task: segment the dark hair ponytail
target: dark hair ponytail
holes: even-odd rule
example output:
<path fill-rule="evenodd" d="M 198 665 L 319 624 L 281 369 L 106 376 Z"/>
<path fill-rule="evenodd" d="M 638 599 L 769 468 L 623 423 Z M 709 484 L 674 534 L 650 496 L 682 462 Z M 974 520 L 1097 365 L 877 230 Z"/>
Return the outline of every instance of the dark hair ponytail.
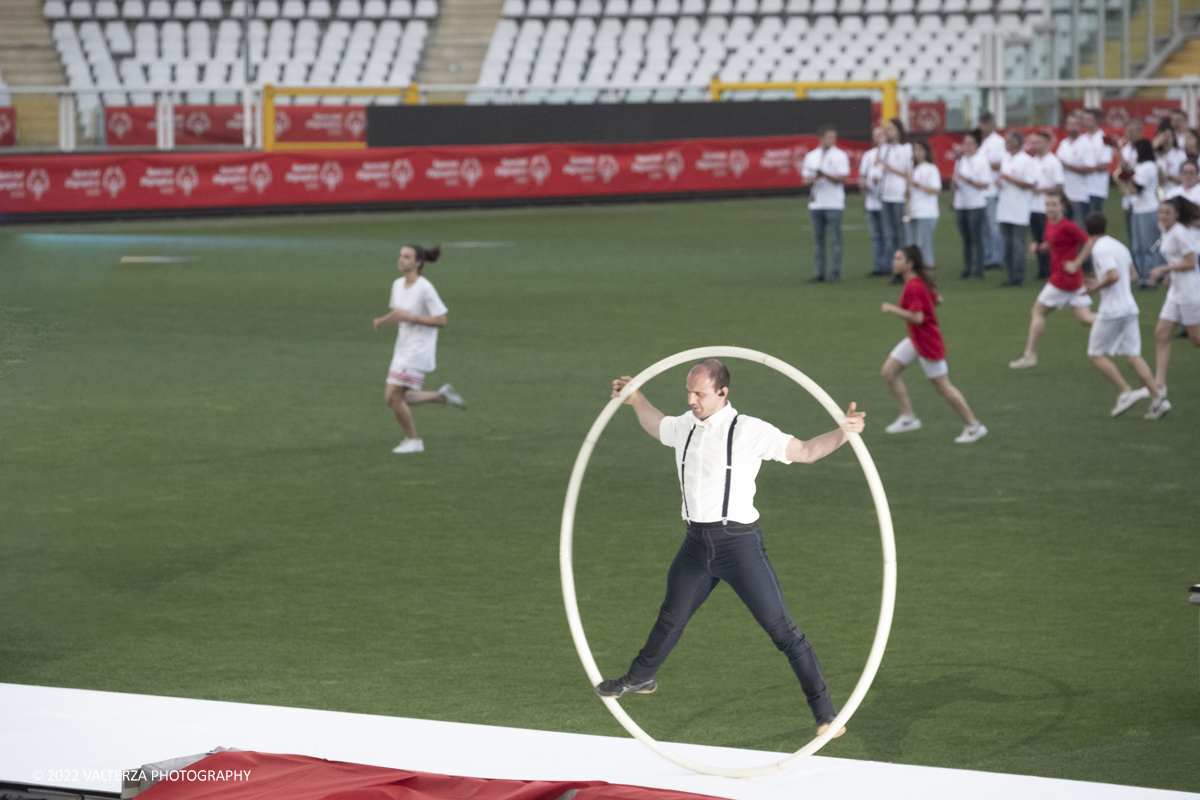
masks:
<path fill-rule="evenodd" d="M 418 263 L 418 274 L 422 274 L 424 265 L 428 262 L 436 262 L 440 256 L 440 245 L 436 245 L 431 248 L 426 248 L 420 245 L 414 244 L 409 244 L 405 246 L 413 249 Z"/>
<path fill-rule="evenodd" d="M 1198 206 L 1186 198 L 1180 195 L 1164 201 L 1171 204 L 1177 209 L 1178 221 L 1186 227 L 1193 225 L 1200 217 L 1200 206 Z"/>
<path fill-rule="evenodd" d="M 910 245 L 900 249 L 910 261 L 912 263 L 914 271 L 930 291 L 936 290 L 936 285 L 935 280 L 929 266 L 924 263 L 922 251 L 918 245 Z"/>

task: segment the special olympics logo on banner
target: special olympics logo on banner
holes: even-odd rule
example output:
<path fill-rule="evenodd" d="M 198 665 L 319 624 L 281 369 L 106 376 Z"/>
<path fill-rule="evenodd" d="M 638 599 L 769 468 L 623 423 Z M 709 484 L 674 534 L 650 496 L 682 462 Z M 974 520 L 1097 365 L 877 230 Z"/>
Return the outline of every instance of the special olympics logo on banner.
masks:
<path fill-rule="evenodd" d="M 747 154 L 741 149 L 730 151 L 729 160 L 729 166 L 735 177 L 740 178 L 743 173 L 749 168 L 750 164 Z"/>
<path fill-rule="evenodd" d="M 186 120 L 185 128 L 194 135 L 198 137 L 210 130 L 212 126 L 211 119 L 207 113 L 202 111 L 196 111 L 189 114 Z"/>
<path fill-rule="evenodd" d="M 0 110 L 0 138 L 4 138 L 7 134 L 11 132 L 13 127 L 12 115 L 6 111 Z"/>
<path fill-rule="evenodd" d="M 392 179 L 397 183 L 400 189 L 404 190 L 414 177 L 414 170 L 409 159 L 402 158 L 394 161 L 392 165 L 391 172 Z"/>
<path fill-rule="evenodd" d="M 539 186 L 543 184 L 546 178 L 551 174 L 552 170 L 551 164 L 548 157 L 544 155 L 535 155 L 530 162 L 529 171 Z"/>
<path fill-rule="evenodd" d="M 664 169 L 670 179 L 674 181 L 685 168 L 685 160 L 679 151 L 670 151 L 666 156 L 664 160 Z"/>
<path fill-rule="evenodd" d="M 944 123 L 941 112 L 937 108 L 929 107 L 923 107 L 916 113 L 913 127 L 920 131 L 929 132 L 941 131 L 944 127 Z"/>
<path fill-rule="evenodd" d="M 474 158 L 463 159 L 460 169 L 460 175 L 467 183 L 469 187 L 473 187 L 483 177 L 483 170 L 481 164 L 478 159 Z"/>
<path fill-rule="evenodd" d="M 255 188 L 257 192 L 261 194 L 271 184 L 273 176 L 268 164 L 264 162 L 254 162 L 251 166 L 249 172 L 249 181 Z"/>
<path fill-rule="evenodd" d="M 125 188 L 126 180 L 123 170 L 118 166 L 111 166 L 106 168 L 102 176 L 101 183 L 103 189 L 109 192 L 111 197 L 115 199 L 120 192 Z"/>
<path fill-rule="evenodd" d="M 276 109 L 275 114 L 275 120 L 274 124 L 275 136 L 277 137 L 282 133 L 290 129 L 291 125 L 291 121 L 289 116 L 286 111 Z"/>
<path fill-rule="evenodd" d="M 198 173 L 195 167 L 190 165 L 185 165 L 177 170 L 175 176 L 175 184 L 184 192 L 185 196 L 190 196 L 191 193 L 198 185 L 200 181 Z"/>
<path fill-rule="evenodd" d="M 326 161 L 319 170 L 319 180 L 332 192 L 343 181 L 343 172 L 339 163 L 335 161 Z"/>
<path fill-rule="evenodd" d="M 35 168 L 30 171 L 26 179 L 26 189 L 34 194 L 35 199 L 40 200 L 43 194 L 50 189 L 51 182 L 49 176 L 46 170 L 41 168 Z"/>
<path fill-rule="evenodd" d="M 596 170 L 606 184 L 619 173 L 619 164 L 614 156 L 607 154 L 603 154 L 598 157 L 596 164 Z"/>
<path fill-rule="evenodd" d="M 108 130 L 120 140 L 133 129 L 133 121 L 128 113 L 121 111 L 110 115 L 106 126 Z"/>
<path fill-rule="evenodd" d="M 366 129 L 366 120 L 365 113 L 361 111 L 353 111 L 346 114 L 344 122 L 345 126 L 355 138 L 361 137 Z"/>

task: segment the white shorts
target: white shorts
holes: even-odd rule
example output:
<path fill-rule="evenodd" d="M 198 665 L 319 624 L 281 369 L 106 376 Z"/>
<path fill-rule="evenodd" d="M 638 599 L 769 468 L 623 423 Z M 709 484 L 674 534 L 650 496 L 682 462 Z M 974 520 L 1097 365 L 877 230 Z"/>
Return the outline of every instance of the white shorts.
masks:
<path fill-rule="evenodd" d="M 1073 292 L 1067 292 L 1047 283 L 1037 297 L 1037 301 L 1050 308 L 1057 309 L 1071 307 L 1090 307 L 1092 300 L 1083 287 Z"/>
<path fill-rule="evenodd" d="M 1093 323 L 1089 336 L 1087 351 L 1088 356 L 1141 356 L 1141 338 L 1137 314 L 1116 318 L 1098 319 Z"/>
<path fill-rule="evenodd" d="M 394 358 L 389 369 L 386 383 L 390 385 L 403 386 L 418 390 L 422 388 L 426 372 L 408 366 L 403 362 Z"/>
<path fill-rule="evenodd" d="M 1180 298 L 1177 293 L 1169 291 L 1159 316 L 1162 319 L 1183 324 L 1185 326 L 1200 324 L 1200 299 Z"/>
<path fill-rule="evenodd" d="M 943 376 L 948 374 L 948 366 L 946 360 L 931 361 L 919 356 L 911 339 L 906 337 L 892 350 L 889 356 L 907 366 L 911 364 L 914 359 L 919 359 L 926 377 L 931 379 Z"/>

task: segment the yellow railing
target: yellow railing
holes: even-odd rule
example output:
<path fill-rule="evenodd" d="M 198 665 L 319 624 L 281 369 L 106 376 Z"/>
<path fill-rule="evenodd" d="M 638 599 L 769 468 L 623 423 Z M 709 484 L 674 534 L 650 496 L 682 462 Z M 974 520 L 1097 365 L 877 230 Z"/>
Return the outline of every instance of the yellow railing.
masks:
<path fill-rule="evenodd" d="M 264 151 L 357 149 L 366 148 L 366 142 L 277 142 L 275 136 L 275 99 L 276 95 L 298 96 L 401 96 L 405 104 L 412 105 L 419 103 L 419 85 L 414 82 L 405 87 L 370 88 L 366 87 L 277 87 L 271 84 L 264 85 L 262 106 L 263 120 L 262 140 Z"/>
<path fill-rule="evenodd" d="M 723 93 L 731 91 L 793 91 L 797 99 L 804 99 L 810 90 L 877 90 L 882 92 L 881 118 L 885 120 L 897 117 L 899 112 L 898 97 L 898 80 L 894 78 L 880 81 L 810 82 L 723 82 L 714 77 L 710 85 L 711 97 L 713 101 L 721 101 Z"/>

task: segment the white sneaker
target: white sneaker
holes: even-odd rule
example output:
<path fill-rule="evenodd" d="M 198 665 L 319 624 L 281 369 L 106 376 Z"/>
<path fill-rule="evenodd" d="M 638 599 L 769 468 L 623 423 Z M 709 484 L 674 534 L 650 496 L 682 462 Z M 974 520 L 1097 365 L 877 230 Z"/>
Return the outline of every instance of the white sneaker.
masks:
<path fill-rule="evenodd" d="M 1149 410 L 1144 416 L 1144 419 L 1153 420 L 1158 420 L 1163 416 L 1172 408 L 1171 404 L 1165 397 L 1165 392 L 1160 391 L 1160 396 L 1158 400 L 1151 403 Z"/>
<path fill-rule="evenodd" d="M 465 408 L 465 403 L 462 397 L 454 389 L 451 384 L 447 383 L 438 390 L 438 394 L 446 398 L 447 405 L 463 408 Z"/>
<path fill-rule="evenodd" d="M 407 453 L 419 453 L 424 451 L 423 439 L 412 439 L 404 438 L 398 446 L 392 449 L 392 452 L 400 454 Z"/>
<path fill-rule="evenodd" d="M 1111 411 L 1111 417 L 1119 416 L 1141 400 L 1149 398 L 1149 389 L 1145 387 L 1137 389 L 1133 389 L 1119 394 L 1116 405 Z"/>
<path fill-rule="evenodd" d="M 908 432 L 917 430 L 921 428 L 922 424 L 918 417 L 914 415 L 904 415 L 902 414 L 891 424 L 885 428 L 885 433 L 894 434 Z"/>
<path fill-rule="evenodd" d="M 967 426 L 959 436 L 955 438 L 954 443 L 973 443 L 984 437 L 988 432 L 987 428 L 981 423 L 978 423 L 973 426 Z"/>
<path fill-rule="evenodd" d="M 1021 369 L 1036 366 L 1038 362 L 1036 354 L 1031 356 L 1022 355 L 1021 357 L 1009 363 L 1010 368 L 1015 369 Z"/>
<path fill-rule="evenodd" d="M 1158 394 L 1160 400 L 1165 400 L 1167 397 L 1167 388 L 1164 384 L 1164 386 L 1158 387 Z"/>

